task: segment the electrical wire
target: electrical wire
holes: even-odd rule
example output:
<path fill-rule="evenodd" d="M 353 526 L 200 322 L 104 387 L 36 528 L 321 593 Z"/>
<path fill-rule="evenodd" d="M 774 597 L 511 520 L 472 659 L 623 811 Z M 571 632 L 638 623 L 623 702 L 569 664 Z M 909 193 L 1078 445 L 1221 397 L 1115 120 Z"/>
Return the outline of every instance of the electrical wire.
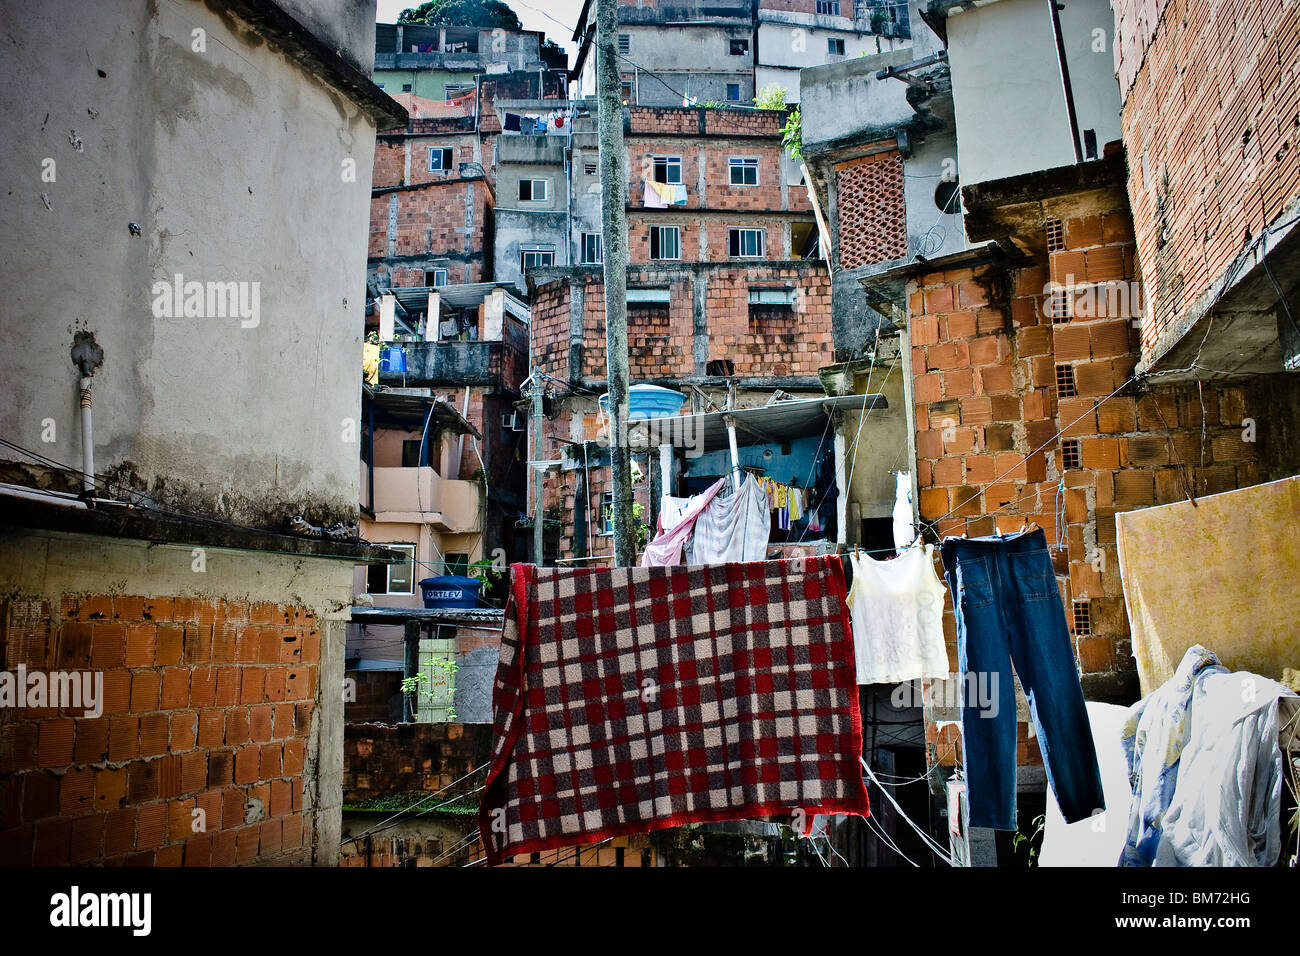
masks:
<path fill-rule="evenodd" d="M 472 776 L 476 773 L 488 767 L 489 763 L 484 763 L 446 786 L 430 794 L 416 803 L 394 814 L 368 830 L 342 841 L 340 845 L 345 845 L 364 837 L 380 831 L 380 828 L 387 828 L 385 825 L 404 816 L 416 808 L 428 802 L 458 783 Z M 439 806 L 445 806 L 461 799 L 469 794 L 463 794 Z"/>

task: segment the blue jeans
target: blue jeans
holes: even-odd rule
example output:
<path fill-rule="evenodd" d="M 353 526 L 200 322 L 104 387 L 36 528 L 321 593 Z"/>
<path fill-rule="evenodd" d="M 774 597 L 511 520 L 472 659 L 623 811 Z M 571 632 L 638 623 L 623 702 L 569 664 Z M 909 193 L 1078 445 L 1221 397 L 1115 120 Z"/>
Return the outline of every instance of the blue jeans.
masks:
<path fill-rule="evenodd" d="M 1066 821 L 1075 822 L 1105 808 L 1100 774 L 1071 641 L 1043 530 L 1037 529 L 1017 535 L 943 539 L 941 547 L 945 576 L 953 597 L 959 650 L 959 678 L 965 681 L 962 708 L 963 755 L 969 791 L 970 827 L 1016 830 L 1017 742 L 1012 664 L 1028 700 L 1048 779 Z"/>

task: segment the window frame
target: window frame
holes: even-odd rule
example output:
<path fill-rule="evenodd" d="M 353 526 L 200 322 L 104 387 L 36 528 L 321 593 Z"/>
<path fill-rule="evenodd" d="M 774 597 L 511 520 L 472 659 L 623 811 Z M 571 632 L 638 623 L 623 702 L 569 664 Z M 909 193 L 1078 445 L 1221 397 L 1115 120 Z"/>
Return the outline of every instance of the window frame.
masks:
<path fill-rule="evenodd" d="M 428 150 L 428 172 L 450 172 L 455 162 L 454 148 L 450 147 L 436 147 L 430 146 Z M 434 157 L 436 153 L 439 157 L 440 165 L 434 166 Z"/>
<path fill-rule="evenodd" d="M 617 54 L 624 55 L 630 54 L 631 46 L 631 35 L 628 33 L 619 33 L 617 36 Z"/>
<path fill-rule="evenodd" d="M 842 56 L 846 55 L 846 46 L 844 38 L 840 37 L 827 37 L 827 55 Z"/>
<path fill-rule="evenodd" d="M 816 0 L 815 9 L 816 15 L 829 16 L 841 16 L 841 4 L 840 0 Z"/>
<path fill-rule="evenodd" d="M 726 102 L 741 102 L 741 85 L 738 83 L 728 83 L 726 86 Z M 731 96 L 733 89 L 735 92 L 735 96 Z"/>
<path fill-rule="evenodd" d="M 415 543 L 399 542 L 381 542 L 381 546 L 397 551 L 409 552 L 410 556 L 404 567 L 409 568 L 410 582 L 410 589 L 403 591 L 392 591 L 392 571 L 397 565 L 393 564 L 381 565 L 385 571 L 385 590 L 381 591 L 370 590 L 369 572 L 367 576 L 366 593 L 384 595 L 413 595 L 417 593 L 416 570 L 417 547 Z"/>
<path fill-rule="evenodd" d="M 760 227 L 733 226 L 728 228 L 728 258 L 761 259 L 766 257 L 765 229 Z M 757 251 L 752 255 L 743 253 L 745 234 L 756 234 L 758 238 Z M 733 239 L 735 248 L 742 251 L 733 252 Z"/>
<path fill-rule="evenodd" d="M 729 187 L 746 187 L 759 185 L 758 173 L 759 161 L 757 157 L 735 156 L 728 158 L 729 178 Z M 737 170 L 749 170 L 753 169 L 753 182 L 737 182 L 735 176 Z"/>
<path fill-rule="evenodd" d="M 551 248 L 549 249 L 520 249 L 520 260 L 521 272 L 526 273 L 529 268 L 545 268 L 555 266 L 555 250 Z M 546 256 L 550 257 L 548 262 L 536 262 L 531 266 L 526 262 L 528 256 L 533 256 L 537 257 Z"/>
<path fill-rule="evenodd" d="M 603 264 L 603 234 L 598 232 L 592 233 L 583 232 L 580 236 L 580 260 L 582 264 Z M 596 254 L 595 258 L 588 258 L 588 246 L 590 240 L 594 240 L 594 250 Z"/>
<path fill-rule="evenodd" d="M 682 184 L 683 160 L 681 155 L 657 154 L 652 156 L 652 173 L 653 181 L 663 184 Z M 675 165 L 677 179 L 668 179 L 669 170 Z M 659 173 L 662 164 L 664 179 L 659 179 Z"/>
<path fill-rule="evenodd" d="M 749 56 L 749 38 L 728 38 L 728 56 Z M 740 49 L 736 49 L 739 44 Z"/>
<path fill-rule="evenodd" d="M 429 288 L 436 288 L 448 285 L 449 274 L 446 268 L 425 269 L 425 274 L 426 284 L 430 274 L 433 274 L 434 283 L 425 285 Z M 437 282 L 439 273 L 442 277 L 442 283 Z"/>
<path fill-rule="evenodd" d="M 681 227 L 677 225 L 651 225 L 649 235 L 649 257 L 651 261 L 681 261 Z M 663 236 L 666 230 L 672 230 L 674 236 L 675 256 L 663 256 L 664 246 Z M 660 255 L 654 255 L 656 244 Z"/>
<path fill-rule="evenodd" d="M 550 201 L 549 179 L 543 178 L 529 178 L 520 178 L 518 189 L 519 195 L 518 202 L 542 203 Z M 539 199 L 536 195 L 536 183 L 544 184 L 543 194 Z M 526 198 L 522 195 L 525 183 L 530 184 L 529 189 L 530 196 Z"/>

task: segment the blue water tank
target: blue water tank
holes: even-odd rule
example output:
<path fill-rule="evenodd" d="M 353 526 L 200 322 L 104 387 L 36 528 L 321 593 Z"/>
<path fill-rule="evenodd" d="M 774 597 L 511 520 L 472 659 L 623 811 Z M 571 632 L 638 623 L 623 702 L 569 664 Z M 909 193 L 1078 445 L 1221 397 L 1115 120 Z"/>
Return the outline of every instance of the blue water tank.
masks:
<path fill-rule="evenodd" d="M 381 348 L 380 371 L 398 374 L 405 374 L 407 370 L 406 355 L 403 349 L 393 346 Z"/>
<path fill-rule="evenodd" d="M 674 390 L 649 384 L 637 384 L 629 387 L 629 421 L 659 418 L 678 414 L 688 396 Z M 602 410 L 608 415 L 609 397 L 607 392 L 598 398 Z"/>
<path fill-rule="evenodd" d="M 476 608 L 479 604 L 479 591 L 483 583 L 477 578 L 453 575 L 446 575 L 422 579 L 419 583 L 421 589 L 423 602 L 425 609 L 440 608 Z"/>

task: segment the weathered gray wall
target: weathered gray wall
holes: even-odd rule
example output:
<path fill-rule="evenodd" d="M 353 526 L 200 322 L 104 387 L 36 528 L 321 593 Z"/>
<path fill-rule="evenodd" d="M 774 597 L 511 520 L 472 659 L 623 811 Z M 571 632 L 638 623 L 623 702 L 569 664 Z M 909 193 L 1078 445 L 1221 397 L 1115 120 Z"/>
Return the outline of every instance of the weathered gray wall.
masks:
<path fill-rule="evenodd" d="M 92 330 L 105 355 L 93 388 L 97 471 L 129 473 L 169 506 L 256 524 L 277 524 L 287 511 L 305 509 L 319 519 L 355 515 L 358 498 L 357 444 L 344 440 L 344 420 L 359 418 L 360 338 L 375 125 L 356 104 L 257 34 L 191 0 L 153 4 L 111 0 L 90 4 L 59 0 L 36 5 L 0 0 L 6 81 L 0 89 L 0 180 L 4 182 L 6 235 L 0 277 L 6 295 L 0 334 L 0 415 L 12 440 L 75 468 L 81 464 L 76 371 L 68 358 L 74 329 Z M 260 283 L 258 325 L 242 328 L 240 318 L 154 318 L 152 285 L 181 273 L 187 281 Z M 362 60 L 373 47 L 373 3 L 299 1 L 290 5 Z M 206 50 L 195 51 L 195 30 L 205 31 Z M 45 160 L 54 162 L 52 182 L 41 179 Z"/>

